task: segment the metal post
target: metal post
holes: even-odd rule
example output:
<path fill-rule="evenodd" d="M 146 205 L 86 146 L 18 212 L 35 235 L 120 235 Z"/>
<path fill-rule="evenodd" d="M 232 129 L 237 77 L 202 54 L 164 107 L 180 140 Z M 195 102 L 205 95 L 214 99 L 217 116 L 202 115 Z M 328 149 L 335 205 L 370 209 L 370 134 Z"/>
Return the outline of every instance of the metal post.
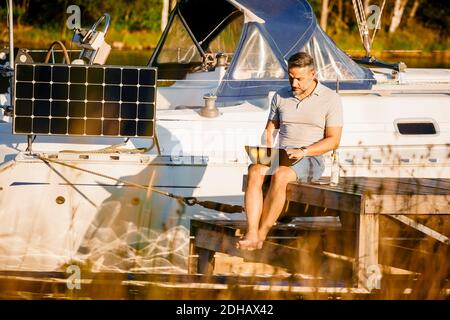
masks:
<path fill-rule="evenodd" d="M 27 147 L 28 145 L 27 149 L 30 155 L 32 154 L 32 150 L 33 136 L 31 135 L 27 135 Z"/>
<path fill-rule="evenodd" d="M 14 64 L 15 59 L 14 54 L 14 48 L 13 27 L 13 4 L 12 0 L 8 0 L 8 19 L 9 41 L 9 52 L 10 66 L 11 70 L 14 70 L 15 65 Z M 10 77 L 10 104 L 12 108 L 13 106 L 13 99 L 14 93 L 13 95 L 14 85 L 14 77 Z"/>

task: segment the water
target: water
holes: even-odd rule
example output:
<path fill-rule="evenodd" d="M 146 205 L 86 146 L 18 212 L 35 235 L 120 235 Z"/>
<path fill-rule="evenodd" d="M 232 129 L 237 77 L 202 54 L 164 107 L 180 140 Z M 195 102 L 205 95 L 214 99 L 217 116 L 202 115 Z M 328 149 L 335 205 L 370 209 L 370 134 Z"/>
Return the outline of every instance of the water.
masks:
<path fill-rule="evenodd" d="M 443 55 L 437 54 L 424 57 L 416 56 L 418 57 L 402 57 L 401 54 L 391 55 L 393 54 L 386 54 L 376 58 L 382 61 L 389 62 L 398 62 L 400 61 L 405 62 L 408 68 L 441 68 L 450 69 L 450 58 L 447 54 L 447 57 Z"/>
<path fill-rule="evenodd" d="M 379 60 L 390 63 L 393 63 L 401 61 L 405 62 L 409 68 L 446 68 L 450 69 L 450 56 L 445 54 L 433 53 L 426 53 L 421 55 L 420 53 L 408 52 L 404 54 L 400 53 L 386 53 L 375 57 Z M 107 64 L 112 65 L 145 66 L 147 65 L 154 50 L 148 49 L 150 50 L 112 50 L 107 60 Z M 42 50 L 39 54 L 34 53 L 32 56 L 36 62 L 43 62 L 46 50 Z M 71 52 L 69 55 L 71 60 L 76 59 L 80 53 Z M 62 61 L 61 57 L 57 54 L 56 59 L 57 63 Z"/>
<path fill-rule="evenodd" d="M 107 61 L 107 64 L 116 65 L 124 65 L 143 66 L 147 65 L 150 59 L 153 50 L 141 50 L 137 51 L 133 50 L 112 50 L 110 55 Z"/>
<path fill-rule="evenodd" d="M 402 56 L 400 52 L 396 54 L 385 54 L 376 57 L 380 60 L 387 62 L 395 62 L 402 61 L 406 63 L 409 68 L 450 68 L 450 57 L 438 54 L 423 56 L 405 57 L 406 55 Z M 153 50 L 112 50 L 107 62 L 108 64 L 119 65 L 130 65 L 143 66 L 148 64 Z"/>

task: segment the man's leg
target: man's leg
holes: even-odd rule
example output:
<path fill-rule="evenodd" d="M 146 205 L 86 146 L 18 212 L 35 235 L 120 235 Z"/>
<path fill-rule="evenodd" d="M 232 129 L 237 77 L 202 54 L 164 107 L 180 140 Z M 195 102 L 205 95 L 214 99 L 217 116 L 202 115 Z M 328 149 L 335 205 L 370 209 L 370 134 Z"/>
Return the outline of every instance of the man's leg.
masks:
<path fill-rule="evenodd" d="M 248 228 L 245 237 L 237 243 L 237 247 L 243 249 L 253 249 L 257 247 L 259 239 L 258 238 L 258 232 L 263 203 L 263 195 L 262 188 L 266 174 L 270 168 L 266 166 L 258 164 L 254 164 L 249 167 L 248 174 L 249 172 L 245 196 L 245 210 L 247 217 Z"/>
<path fill-rule="evenodd" d="M 272 177 L 270 187 L 263 203 L 263 207 L 258 234 L 258 237 L 262 246 L 262 241 L 264 241 L 270 229 L 274 224 L 276 222 L 282 211 L 286 200 L 286 192 L 287 184 L 297 180 L 297 173 L 292 169 L 285 166 L 280 166 L 275 172 Z"/>

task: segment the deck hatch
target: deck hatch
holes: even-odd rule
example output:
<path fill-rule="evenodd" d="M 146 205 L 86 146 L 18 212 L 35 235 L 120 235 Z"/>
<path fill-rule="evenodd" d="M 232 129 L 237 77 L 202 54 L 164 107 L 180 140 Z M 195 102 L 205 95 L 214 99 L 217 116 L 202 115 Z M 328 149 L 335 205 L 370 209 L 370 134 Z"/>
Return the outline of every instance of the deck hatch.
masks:
<path fill-rule="evenodd" d="M 153 137 L 155 128 L 156 82 L 157 73 L 156 68 L 120 66 L 98 66 L 38 64 L 17 64 L 15 83 L 13 134 L 101 136 L 128 137 Z"/>

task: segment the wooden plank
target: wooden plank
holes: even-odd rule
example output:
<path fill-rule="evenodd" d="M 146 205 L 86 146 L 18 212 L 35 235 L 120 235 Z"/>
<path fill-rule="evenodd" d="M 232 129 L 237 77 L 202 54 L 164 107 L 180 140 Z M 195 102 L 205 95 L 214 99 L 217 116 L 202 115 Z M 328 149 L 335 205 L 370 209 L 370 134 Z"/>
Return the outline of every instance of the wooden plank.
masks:
<path fill-rule="evenodd" d="M 368 192 L 376 194 L 408 194 L 412 193 L 421 194 L 446 194 L 450 192 L 450 179 L 409 178 L 373 177 L 342 177 L 338 186 L 329 186 L 329 177 L 322 177 L 319 181 L 323 184 L 303 183 L 290 183 L 294 185 L 311 185 L 325 190 L 346 192 L 350 193 L 359 194 L 367 193 Z M 247 176 L 244 176 L 244 191 L 247 178 Z M 270 181 L 268 176 L 266 183 Z"/>
<path fill-rule="evenodd" d="M 441 179 L 419 178 L 392 178 L 386 177 L 388 178 L 383 178 L 387 181 L 393 181 L 397 180 L 401 183 L 408 184 L 419 185 L 427 187 L 436 188 L 442 189 L 450 191 L 450 179 Z"/>
<path fill-rule="evenodd" d="M 196 272 L 198 264 L 198 252 L 196 249 L 194 242 L 194 238 L 192 237 L 190 237 L 189 246 L 188 265 L 188 274 L 192 274 Z M 190 234 L 194 234 L 193 233 L 191 228 Z"/>
<path fill-rule="evenodd" d="M 326 230 L 342 230 L 342 225 L 336 220 L 323 220 L 326 218 L 334 218 L 332 217 L 320 217 L 298 218 L 291 222 L 287 223 L 277 222 L 271 229 L 268 234 L 268 239 L 295 239 L 306 232 L 320 232 Z M 197 234 L 197 229 L 202 229 L 215 231 L 226 234 L 233 237 L 239 237 L 245 233 L 247 228 L 247 220 L 198 220 L 192 219 L 190 234 L 193 235 Z"/>
<path fill-rule="evenodd" d="M 386 183 L 385 179 L 373 177 L 341 177 L 339 184 L 344 189 L 350 186 L 357 186 L 361 189 L 361 193 L 371 189 L 372 191 L 381 189 L 384 190 L 389 189 L 387 188 L 394 183 Z"/>
<path fill-rule="evenodd" d="M 381 264 L 414 272 L 433 272 L 433 268 L 430 264 L 430 262 L 436 262 L 442 264 L 442 267 L 438 269 L 446 272 L 450 271 L 449 269 L 448 258 L 445 251 L 439 250 L 436 252 L 429 252 L 424 250 L 420 250 L 420 248 L 411 248 L 404 245 L 402 241 L 390 241 L 380 240 L 379 258 L 380 264 Z M 447 262 L 447 266 L 443 265 Z"/>
<path fill-rule="evenodd" d="M 364 180 L 356 180 L 352 178 L 351 179 L 347 178 L 341 178 L 339 185 L 335 186 L 331 186 L 329 183 L 329 178 L 321 178 L 318 182 L 302 183 L 294 183 L 292 184 L 310 186 L 318 188 L 325 190 L 336 192 L 342 192 L 362 195 L 364 192 Z"/>
<path fill-rule="evenodd" d="M 239 242 L 239 237 L 234 237 L 214 230 L 198 229 L 196 234 L 194 235 L 195 237 L 194 243 L 197 248 L 202 248 L 210 250 L 217 252 L 221 252 L 228 253 L 235 255 L 239 253 L 238 249 L 235 247 L 238 240 Z"/>
<path fill-rule="evenodd" d="M 242 229 L 246 230 L 247 224 L 246 220 L 201 220 L 191 219 L 191 235 L 195 235 L 195 229 L 203 229 L 212 230 L 227 234 L 231 236 L 236 236 L 236 232 L 238 232 Z"/>
<path fill-rule="evenodd" d="M 444 186 L 440 185 L 440 183 L 447 183 L 445 179 L 442 179 L 437 182 L 429 179 L 399 178 L 387 178 L 365 177 L 342 177 L 338 186 L 334 187 L 331 187 L 327 185 L 321 185 L 319 186 L 325 189 L 338 190 L 345 192 L 357 193 L 362 194 L 368 192 L 376 194 L 394 194 L 398 193 L 403 194 L 415 193 L 422 194 L 445 194 L 449 193 L 449 189 L 446 185 Z"/>
<path fill-rule="evenodd" d="M 449 238 L 442 234 L 428 227 L 409 218 L 403 215 L 388 215 L 391 217 L 427 235 L 438 241 L 439 241 L 445 244 L 449 244 Z"/>
<path fill-rule="evenodd" d="M 213 251 L 197 247 L 196 250 L 198 252 L 197 273 L 208 275 L 212 275 L 214 270 L 214 256 L 215 252 Z"/>
<path fill-rule="evenodd" d="M 301 184 L 289 184 L 287 188 L 287 200 L 322 207 L 356 213 L 360 212 L 361 195 L 353 194 L 337 191 L 321 188 L 321 186 Z"/>
<path fill-rule="evenodd" d="M 394 190 L 398 192 L 396 193 L 403 194 L 411 193 L 420 194 L 439 194 L 441 195 L 450 194 L 450 188 L 442 186 L 435 182 L 430 182 L 426 179 L 417 179 L 403 178 L 399 179 L 393 178 L 386 178 L 384 183 L 398 184 Z"/>
<path fill-rule="evenodd" d="M 277 223 L 272 229 L 274 234 L 284 230 L 289 231 L 309 231 L 316 230 L 314 231 L 325 230 L 342 230 L 342 224 L 338 221 L 339 217 L 321 216 L 317 217 L 295 217 L 291 222 L 287 223 Z M 328 219 L 324 218 L 331 218 L 334 220 Z"/>
<path fill-rule="evenodd" d="M 357 177 L 353 178 L 344 178 L 342 184 L 340 182 L 340 188 L 344 191 L 348 191 L 352 185 L 353 192 L 363 193 L 380 194 L 449 194 L 450 192 L 448 189 L 434 186 L 435 185 L 429 185 L 421 184 L 419 178 L 417 181 L 407 178 L 368 178 Z"/>
<path fill-rule="evenodd" d="M 372 195 L 365 197 L 365 214 L 422 214 L 426 215 L 433 214 L 450 214 L 450 195 L 445 196 L 437 195 Z"/>
<path fill-rule="evenodd" d="M 359 213 L 359 205 L 361 200 L 357 198 L 359 194 L 361 196 L 384 195 L 401 195 L 408 196 L 415 195 L 444 196 L 449 195 L 448 189 L 432 187 L 438 183 L 426 180 L 429 186 L 420 184 L 421 179 L 401 178 L 343 177 L 338 186 L 334 186 L 306 183 L 290 183 L 287 188 L 287 200 L 311 205 L 320 207 L 324 207 L 336 210 L 342 210 L 355 213 Z M 443 211 L 439 207 L 436 211 Z M 370 200 L 367 205 L 371 204 Z"/>
<path fill-rule="evenodd" d="M 261 250 L 250 251 L 237 249 L 235 246 L 239 238 L 235 237 L 215 231 L 198 229 L 195 238 L 195 247 L 217 252 L 221 252 L 235 256 L 241 257 L 250 262 L 260 262 L 282 267 L 296 272 L 308 274 L 317 274 L 320 270 L 319 266 L 324 264 L 337 265 L 337 264 L 348 265 L 347 262 L 335 261 L 338 259 L 333 259 L 324 255 L 320 249 L 312 250 L 307 250 L 278 244 L 271 241 L 265 241 Z"/>
<path fill-rule="evenodd" d="M 423 178 L 427 181 L 433 181 L 446 188 L 450 188 L 450 179 L 436 178 Z"/>
<path fill-rule="evenodd" d="M 381 276 L 378 258 L 379 234 L 379 215 L 367 215 L 361 214 L 359 217 L 359 226 L 357 235 L 358 239 L 357 251 L 357 258 L 355 263 L 357 278 L 357 284 L 358 288 L 363 288 L 368 290 L 379 289 L 380 284 L 379 281 Z"/>

